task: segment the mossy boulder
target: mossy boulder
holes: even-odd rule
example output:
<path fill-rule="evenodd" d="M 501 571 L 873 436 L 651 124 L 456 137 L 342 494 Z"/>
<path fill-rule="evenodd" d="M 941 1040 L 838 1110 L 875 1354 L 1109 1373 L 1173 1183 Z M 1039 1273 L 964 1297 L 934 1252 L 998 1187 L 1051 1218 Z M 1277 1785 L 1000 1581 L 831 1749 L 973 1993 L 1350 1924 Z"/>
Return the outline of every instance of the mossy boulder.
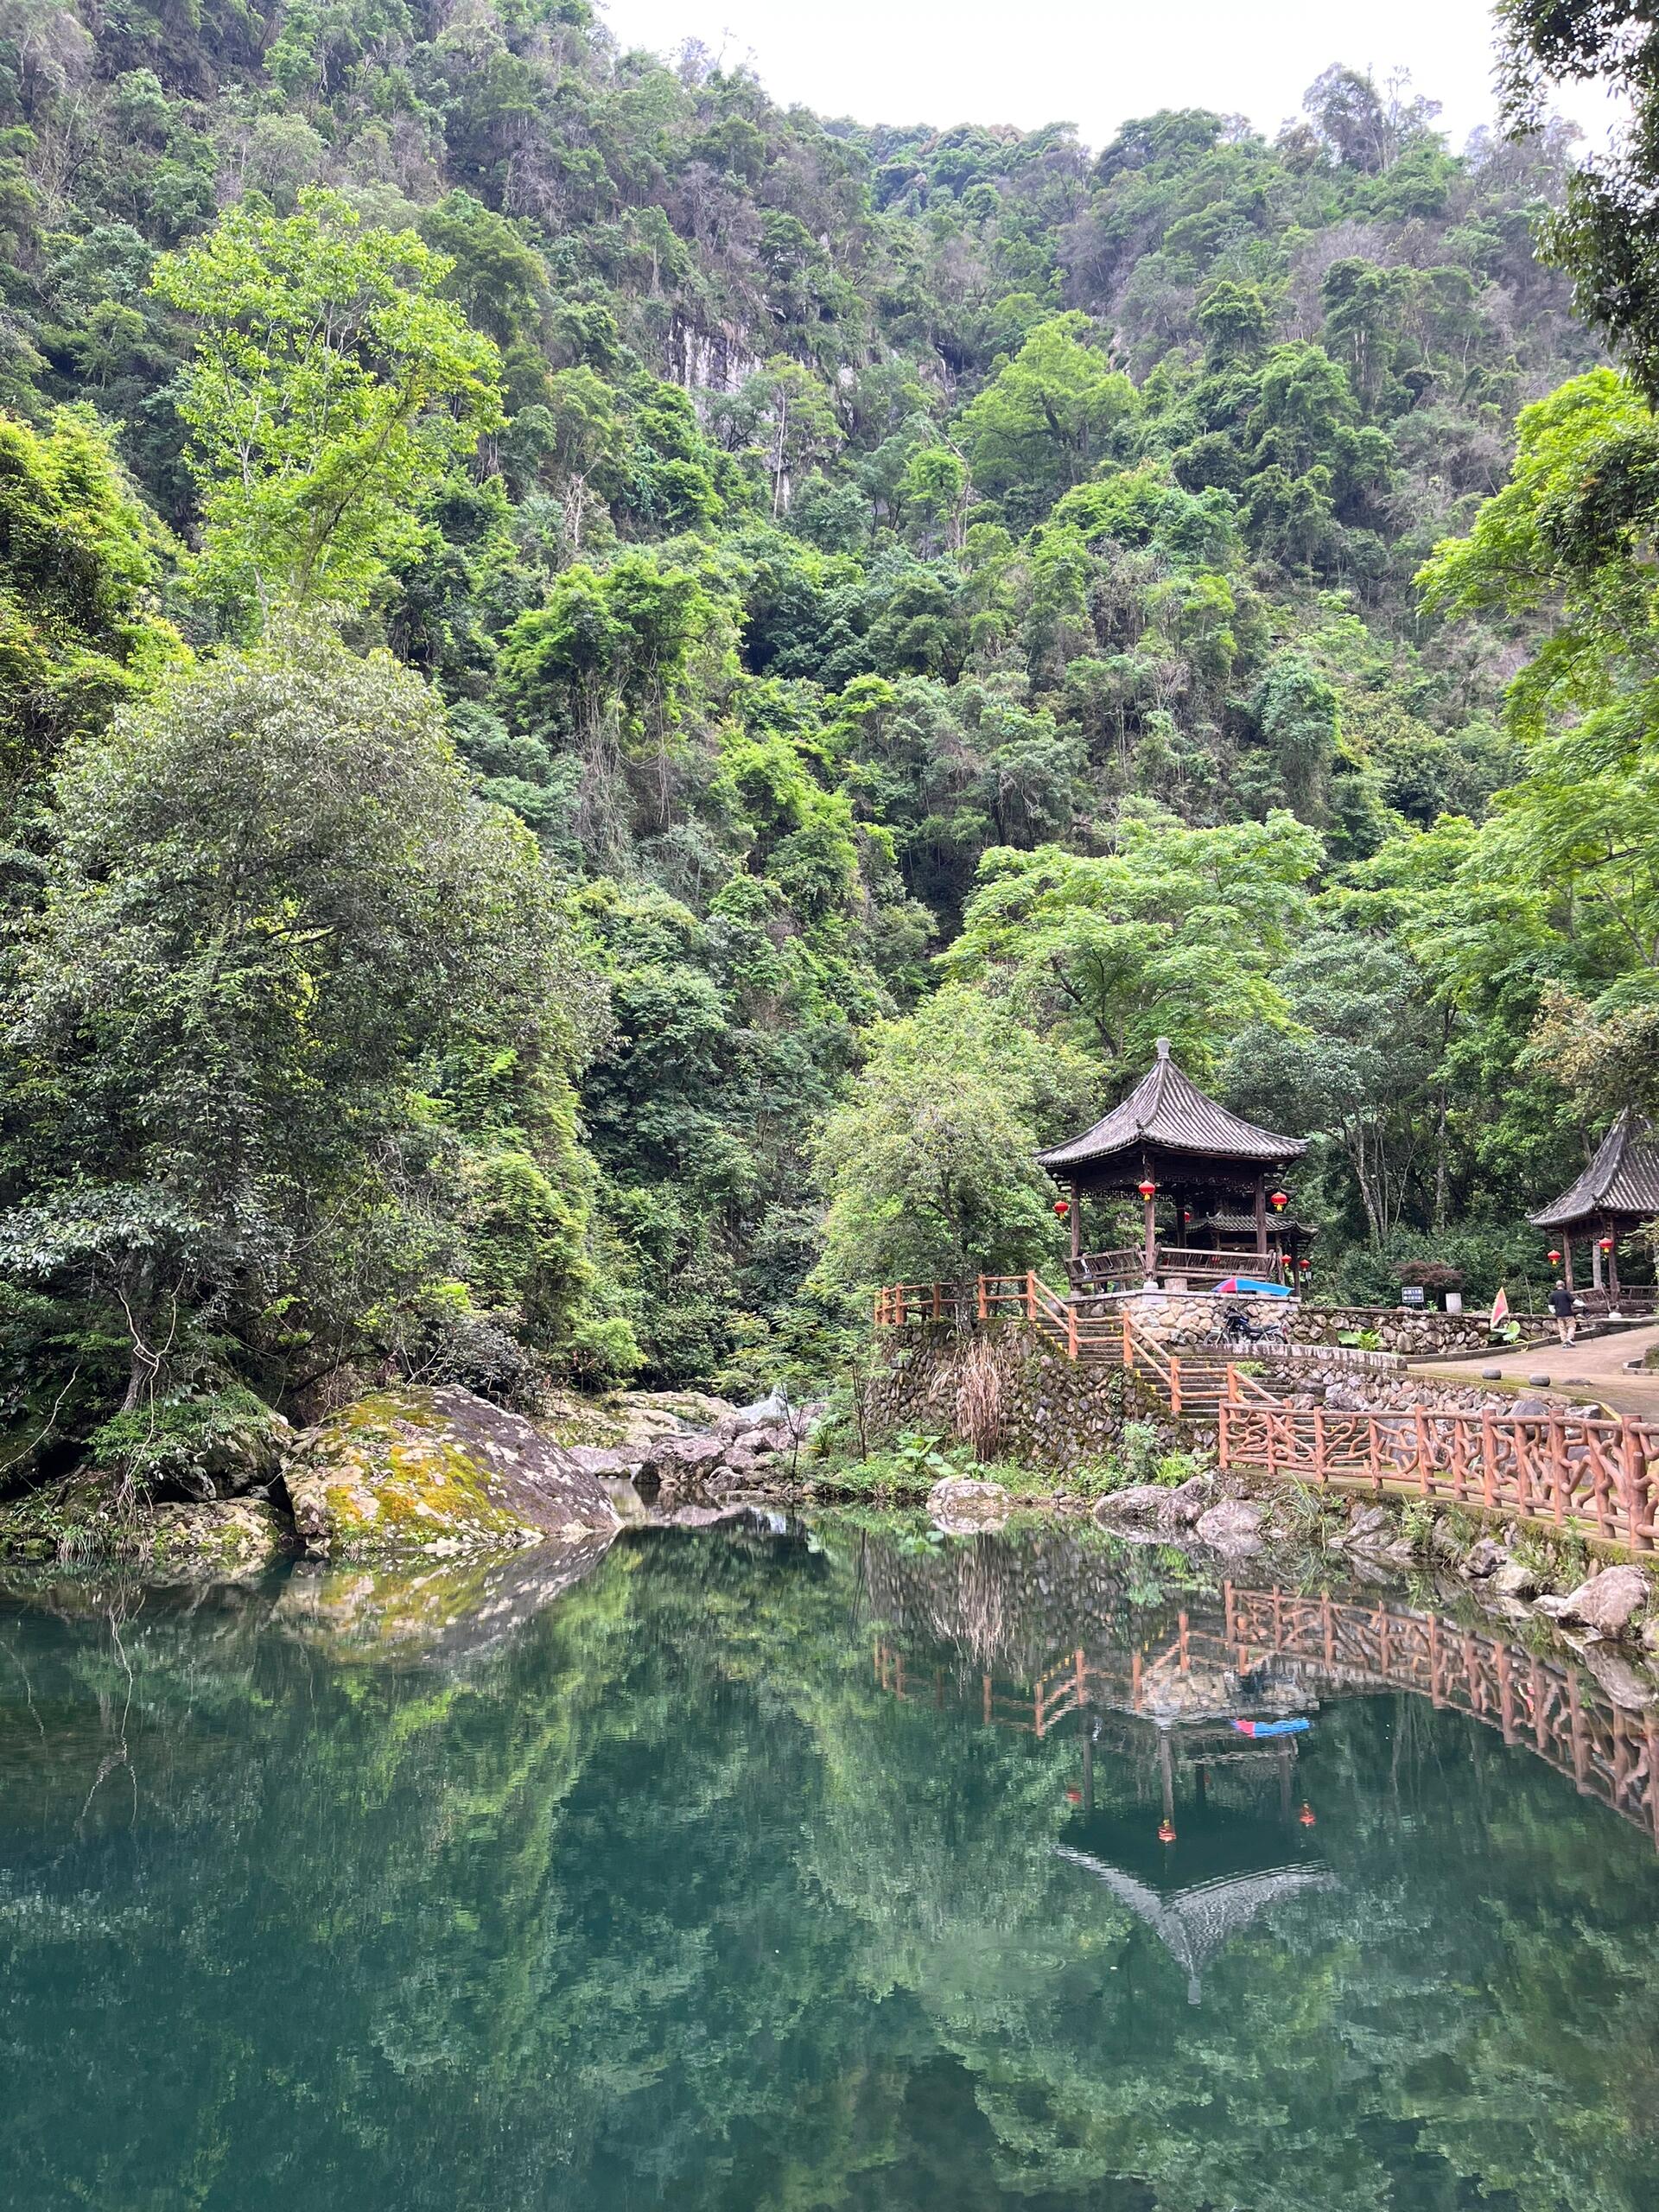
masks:
<path fill-rule="evenodd" d="M 136 1526 L 143 1537 L 143 1558 L 159 1572 L 193 1579 L 238 1580 L 260 1573 L 293 1548 L 291 1532 L 274 1506 L 264 1500 L 238 1498 L 217 1503 L 160 1505 L 141 1516 Z"/>
<path fill-rule="evenodd" d="M 240 1580 L 258 1573 L 295 1546 L 286 1519 L 270 1502 L 248 1497 L 198 1503 L 148 1502 L 141 1496 L 124 1496 L 118 1479 L 99 1469 L 83 1468 L 58 1484 L 30 1494 L 0 1510 L 0 1554 L 73 1566 L 106 1562 L 162 1580 Z"/>
<path fill-rule="evenodd" d="M 550 1537 L 577 1544 L 615 1531 L 619 1518 L 601 1483 L 579 1467 L 530 1420 L 493 1405 L 457 1385 L 435 1389 L 401 1388 L 377 1392 L 341 1409 L 302 1436 L 285 1477 L 299 1541 L 308 1556 L 347 1560 L 453 1555 L 535 1542 Z"/>

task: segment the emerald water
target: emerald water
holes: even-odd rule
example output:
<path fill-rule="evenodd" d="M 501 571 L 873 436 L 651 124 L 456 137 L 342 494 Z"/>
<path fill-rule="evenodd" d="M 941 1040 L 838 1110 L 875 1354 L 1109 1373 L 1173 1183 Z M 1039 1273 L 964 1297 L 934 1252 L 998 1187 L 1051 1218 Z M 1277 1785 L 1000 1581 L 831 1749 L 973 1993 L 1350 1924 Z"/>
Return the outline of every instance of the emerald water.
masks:
<path fill-rule="evenodd" d="M 830 1522 L 629 1535 L 561 1594 L 517 1567 L 481 1592 L 468 1569 L 395 1580 L 338 1572 L 200 1597 L 65 1585 L 0 1599 L 0 2196 L 10 2212 L 505 2209 L 938 2212 L 1512 2208 L 1630 2212 L 1659 2204 L 1659 1901 L 1643 1717 L 1618 1713 L 1592 1674 L 1534 1656 L 1406 1592 L 1277 1589 L 1262 1569 L 1200 1583 L 1177 1557 L 1058 1536 L 944 1545 Z"/>

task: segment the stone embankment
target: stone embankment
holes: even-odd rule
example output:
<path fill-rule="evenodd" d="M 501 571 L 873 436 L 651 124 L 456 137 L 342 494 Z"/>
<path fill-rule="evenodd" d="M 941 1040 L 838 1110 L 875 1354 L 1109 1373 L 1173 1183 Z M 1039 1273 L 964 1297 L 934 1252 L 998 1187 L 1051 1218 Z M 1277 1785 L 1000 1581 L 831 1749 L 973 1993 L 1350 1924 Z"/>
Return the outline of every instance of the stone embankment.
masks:
<path fill-rule="evenodd" d="M 1186 1433 L 1143 1382 L 1116 1363 L 1074 1362 L 1020 1325 L 1001 1325 L 968 1335 L 941 1327 L 892 1332 L 885 1365 L 865 1393 L 864 1421 L 868 1441 L 883 1445 L 906 1429 L 950 1436 L 972 1443 L 984 1459 L 1000 1456 L 1062 1475 L 1111 1455 L 1129 1421 L 1151 1425 L 1160 1449 L 1179 1448 Z"/>
<path fill-rule="evenodd" d="M 1451 1314 L 1433 1309 L 1338 1307 L 1268 1297 L 1225 1300 L 1229 1308 L 1243 1308 L 1254 1326 L 1279 1333 L 1295 1344 L 1338 1346 L 1344 1338 L 1374 1337 L 1378 1350 L 1410 1358 L 1480 1351 L 1489 1344 L 1490 1331 L 1484 1314 Z M 1128 1310 L 1137 1334 L 1177 1351 L 1202 1346 L 1216 1328 L 1218 1304 L 1213 1295 L 1142 1291 L 1100 1304 L 1103 1316 Z M 1523 1333 L 1542 1333 L 1543 1322 L 1522 1320 Z"/>
<path fill-rule="evenodd" d="M 1522 1395 L 1438 1377 L 1421 1370 L 1372 1370 L 1333 1362 L 1328 1365 L 1298 1362 L 1283 1367 L 1268 1363 L 1262 1377 L 1291 1407 L 1306 1408 L 1319 1405 L 1336 1411 L 1408 1414 L 1420 1410 L 1444 1414 L 1541 1414 L 1573 1410 L 1582 1414 L 1587 1408 L 1558 1392 L 1533 1391 Z"/>

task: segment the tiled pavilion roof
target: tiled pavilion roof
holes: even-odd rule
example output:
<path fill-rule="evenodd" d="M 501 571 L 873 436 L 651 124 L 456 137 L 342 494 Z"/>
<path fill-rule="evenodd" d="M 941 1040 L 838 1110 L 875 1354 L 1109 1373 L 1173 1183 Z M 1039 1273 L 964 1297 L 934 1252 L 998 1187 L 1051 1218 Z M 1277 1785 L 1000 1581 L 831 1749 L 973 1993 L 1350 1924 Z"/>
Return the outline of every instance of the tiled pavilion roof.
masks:
<path fill-rule="evenodd" d="M 1103 1161 L 1120 1154 L 1136 1157 L 1151 1148 L 1262 1167 L 1287 1163 L 1306 1153 L 1306 1141 L 1258 1128 L 1217 1104 L 1198 1089 L 1170 1057 L 1168 1039 L 1160 1039 L 1154 1066 L 1123 1101 L 1082 1135 L 1036 1155 L 1039 1165 L 1057 1173 Z"/>
<path fill-rule="evenodd" d="M 1627 1108 L 1609 1129 L 1586 1170 L 1565 1193 L 1529 1218 L 1536 1227 L 1565 1229 L 1602 1215 L 1626 1215 L 1643 1219 L 1659 1214 L 1659 1151 L 1649 1122 Z"/>

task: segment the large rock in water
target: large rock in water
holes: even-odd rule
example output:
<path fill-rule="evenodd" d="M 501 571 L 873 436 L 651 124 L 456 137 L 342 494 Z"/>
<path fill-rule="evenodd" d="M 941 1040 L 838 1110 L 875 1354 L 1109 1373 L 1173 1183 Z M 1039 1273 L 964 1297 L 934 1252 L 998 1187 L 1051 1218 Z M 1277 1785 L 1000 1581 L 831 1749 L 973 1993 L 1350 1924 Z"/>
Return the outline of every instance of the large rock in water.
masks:
<path fill-rule="evenodd" d="M 1202 1476 L 1191 1478 L 1176 1487 L 1141 1483 L 1106 1495 L 1096 1503 L 1092 1517 L 1100 1527 L 1110 1528 L 1126 1522 L 1152 1522 L 1164 1529 L 1190 1527 L 1200 1518 L 1206 1507 L 1210 1485 Z"/>
<path fill-rule="evenodd" d="M 1242 1555 L 1259 1549 L 1263 1516 L 1260 1506 L 1243 1499 L 1227 1498 L 1201 1515 L 1195 1526 L 1199 1539 L 1217 1550 L 1229 1554 Z"/>
<path fill-rule="evenodd" d="M 999 1529 L 1006 1522 L 1012 1505 L 1008 1491 L 1001 1484 L 989 1481 L 946 1476 L 935 1483 L 928 1495 L 926 1509 L 932 1523 L 946 1534 L 964 1534 Z"/>
<path fill-rule="evenodd" d="M 302 1436 L 285 1476 L 297 1534 L 308 1556 L 367 1560 L 503 1548 L 554 1537 L 575 1544 L 613 1534 L 620 1522 L 605 1487 L 523 1416 L 502 1409 L 456 1385 L 433 1389 L 403 1388 L 379 1392 L 347 1406 Z"/>
<path fill-rule="evenodd" d="M 1595 1573 L 1567 1597 L 1538 1599 L 1536 1609 L 1557 1619 L 1582 1624 L 1611 1638 L 1621 1636 L 1646 1605 L 1653 1588 L 1642 1568 L 1620 1564 Z"/>

